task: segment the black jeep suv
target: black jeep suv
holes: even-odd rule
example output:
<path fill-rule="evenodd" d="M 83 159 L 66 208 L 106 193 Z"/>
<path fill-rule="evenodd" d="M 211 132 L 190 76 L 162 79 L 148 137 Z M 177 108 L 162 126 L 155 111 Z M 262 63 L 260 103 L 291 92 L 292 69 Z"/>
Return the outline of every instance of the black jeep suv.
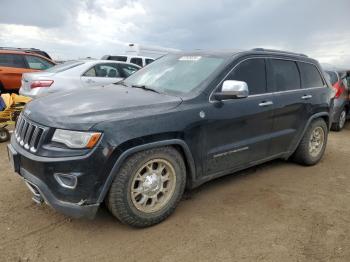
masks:
<path fill-rule="evenodd" d="M 57 94 L 41 98 L 29 103 L 19 119 L 8 149 L 10 160 L 16 172 L 20 174 L 34 195 L 33 199 L 38 202 L 45 202 L 60 212 L 75 217 L 94 217 L 99 205 L 104 201 L 113 215 L 126 224 L 138 227 L 148 226 L 161 222 L 173 212 L 186 188 L 194 188 L 209 180 L 277 158 L 292 159 L 304 165 L 315 165 L 321 158 L 325 150 L 330 122 L 330 111 L 334 95 L 318 62 L 304 55 L 273 50 L 255 49 L 248 51 L 222 52 L 199 52 L 168 55 L 154 62 L 123 81 L 113 85 Z"/>

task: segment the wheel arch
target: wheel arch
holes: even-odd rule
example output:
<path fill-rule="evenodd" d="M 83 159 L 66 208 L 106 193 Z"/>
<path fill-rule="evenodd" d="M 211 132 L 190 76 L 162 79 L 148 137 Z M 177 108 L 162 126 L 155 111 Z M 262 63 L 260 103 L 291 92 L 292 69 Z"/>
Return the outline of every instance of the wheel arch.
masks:
<path fill-rule="evenodd" d="M 135 146 L 128 149 L 123 152 L 115 161 L 111 169 L 103 186 L 100 194 L 98 198 L 99 203 L 103 202 L 116 175 L 117 175 L 118 171 L 126 159 L 135 153 L 143 151 L 148 149 L 167 146 L 171 146 L 175 148 L 182 156 L 184 160 L 186 168 L 187 173 L 186 180 L 186 187 L 191 187 L 192 184 L 195 178 L 196 173 L 194 160 L 191 152 L 186 142 L 180 139 L 169 139 L 167 140 L 163 140 L 144 144 Z"/>
<path fill-rule="evenodd" d="M 294 153 L 298 147 L 302 139 L 310 125 L 313 120 L 321 118 L 326 122 L 326 124 L 329 132 L 331 125 L 331 121 L 330 116 L 328 112 L 321 112 L 315 114 L 310 117 L 302 132 L 302 133 L 298 139 L 297 143 L 295 144 L 290 152 L 291 152 L 288 156 L 287 158 L 294 154 Z"/>

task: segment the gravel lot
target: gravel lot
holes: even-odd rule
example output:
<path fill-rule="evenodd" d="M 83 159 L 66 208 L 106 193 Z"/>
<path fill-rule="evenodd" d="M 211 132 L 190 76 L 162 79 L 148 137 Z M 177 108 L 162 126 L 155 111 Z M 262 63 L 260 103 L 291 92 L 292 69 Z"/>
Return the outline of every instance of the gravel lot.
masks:
<path fill-rule="evenodd" d="M 134 229 L 121 224 L 102 208 L 95 220 L 74 220 L 57 213 L 46 206 L 38 206 L 31 201 L 31 194 L 20 178 L 11 171 L 7 159 L 5 144 L 0 144 L 0 261 L 270 261 L 282 262 L 293 261 L 350 261 L 350 178 L 349 174 L 350 140 L 350 123 L 342 133 L 331 133 L 325 156 L 317 166 L 305 168 L 289 162 L 275 161 L 245 171 L 235 175 L 225 177 L 206 184 L 186 195 L 174 214 L 160 225 L 145 229 Z"/>

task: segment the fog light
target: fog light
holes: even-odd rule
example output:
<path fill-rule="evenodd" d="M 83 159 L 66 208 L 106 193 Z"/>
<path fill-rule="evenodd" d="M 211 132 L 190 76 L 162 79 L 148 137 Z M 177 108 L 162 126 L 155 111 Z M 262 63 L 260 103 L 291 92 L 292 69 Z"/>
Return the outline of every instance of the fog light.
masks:
<path fill-rule="evenodd" d="M 71 174 L 55 173 L 54 176 L 56 180 L 61 186 L 65 188 L 72 189 L 76 188 L 77 184 L 77 175 Z"/>

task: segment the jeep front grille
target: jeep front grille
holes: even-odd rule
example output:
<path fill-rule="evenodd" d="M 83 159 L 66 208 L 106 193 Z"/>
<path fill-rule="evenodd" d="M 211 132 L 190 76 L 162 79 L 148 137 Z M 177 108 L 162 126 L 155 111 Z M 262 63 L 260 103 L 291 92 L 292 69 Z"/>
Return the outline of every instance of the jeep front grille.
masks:
<path fill-rule="evenodd" d="M 25 149 L 30 151 L 34 154 L 36 152 L 43 136 L 44 130 L 44 128 L 38 126 L 28 121 L 21 115 L 18 119 L 15 131 L 15 137 L 20 146 L 21 146 Z"/>

